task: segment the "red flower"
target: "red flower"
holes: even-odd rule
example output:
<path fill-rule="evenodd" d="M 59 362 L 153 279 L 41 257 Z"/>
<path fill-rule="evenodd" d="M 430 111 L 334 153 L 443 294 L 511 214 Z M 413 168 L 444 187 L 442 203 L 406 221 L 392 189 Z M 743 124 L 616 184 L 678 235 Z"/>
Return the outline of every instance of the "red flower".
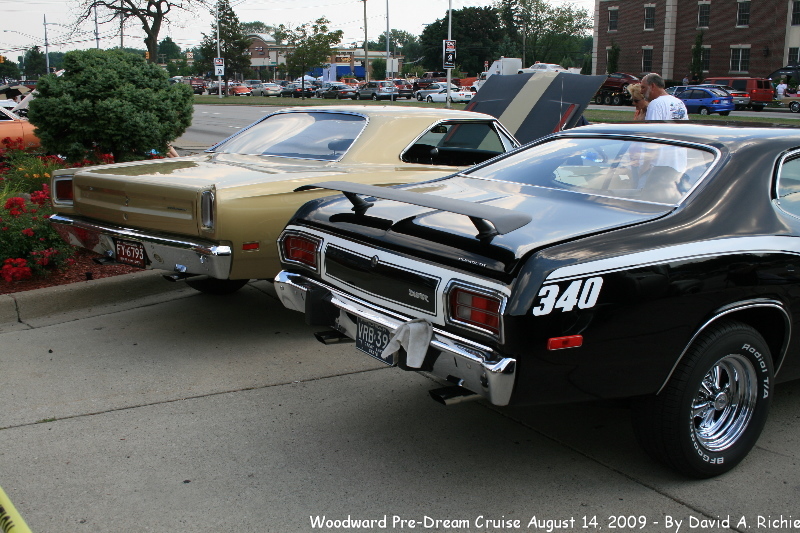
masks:
<path fill-rule="evenodd" d="M 4 261 L 4 265 L 0 269 L 0 277 L 7 282 L 18 280 L 23 280 L 32 277 L 32 272 L 25 259 L 21 258 L 9 258 Z"/>
<path fill-rule="evenodd" d="M 34 230 L 31 228 L 26 228 L 21 231 L 22 234 L 27 236 L 29 237 L 33 237 L 35 233 L 34 234 Z"/>

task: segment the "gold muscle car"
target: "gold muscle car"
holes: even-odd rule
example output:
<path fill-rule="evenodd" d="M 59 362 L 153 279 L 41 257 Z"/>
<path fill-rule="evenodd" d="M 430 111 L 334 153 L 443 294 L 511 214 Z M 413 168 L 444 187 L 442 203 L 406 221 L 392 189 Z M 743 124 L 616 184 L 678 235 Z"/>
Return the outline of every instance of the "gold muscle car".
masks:
<path fill-rule="evenodd" d="M 493 116 L 467 111 L 397 107 L 336 106 L 277 110 L 199 155 L 56 171 L 52 178 L 51 191 L 55 213 L 49 220 L 68 242 L 99 253 L 103 261 L 125 263 L 145 269 L 162 269 L 169 280 L 184 280 L 196 290 L 217 294 L 234 293 L 251 279 L 272 279 L 280 270 L 276 240 L 289 219 L 301 205 L 312 198 L 331 194 L 323 190 L 294 192 L 303 185 L 333 180 L 385 186 L 439 178 L 518 147 L 518 141 Z"/>

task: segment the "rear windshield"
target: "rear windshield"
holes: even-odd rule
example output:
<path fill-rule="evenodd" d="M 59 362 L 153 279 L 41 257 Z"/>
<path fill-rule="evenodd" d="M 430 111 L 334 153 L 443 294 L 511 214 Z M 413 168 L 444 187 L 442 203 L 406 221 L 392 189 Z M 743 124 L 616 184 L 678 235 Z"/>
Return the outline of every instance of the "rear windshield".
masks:
<path fill-rule="evenodd" d="M 340 113 L 300 112 L 273 114 L 212 149 L 213 152 L 272 156 L 321 160 L 337 160 L 341 158 L 366 125 L 366 118 L 362 116 Z"/>
<path fill-rule="evenodd" d="M 729 95 L 727 92 L 719 88 L 707 88 L 706 90 L 717 96 L 728 97 Z"/>
<path fill-rule="evenodd" d="M 677 204 L 690 192 L 710 167 L 715 157 L 713 152 L 693 147 L 606 137 L 594 138 L 558 138 L 512 154 L 493 163 L 464 173 L 472 177 L 504 181 L 588 194 L 667 204 Z"/>

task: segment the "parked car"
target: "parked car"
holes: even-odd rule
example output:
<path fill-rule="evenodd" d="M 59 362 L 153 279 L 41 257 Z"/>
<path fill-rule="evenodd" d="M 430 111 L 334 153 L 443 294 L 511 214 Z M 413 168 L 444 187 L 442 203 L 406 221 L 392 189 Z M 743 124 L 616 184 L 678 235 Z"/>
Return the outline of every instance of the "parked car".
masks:
<path fill-rule="evenodd" d="M 443 89 L 447 89 L 447 84 L 444 82 L 436 82 L 434 83 L 430 83 L 426 88 L 417 90 L 414 94 L 416 99 L 419 101 L 425 101 L 428 95 L 431 94 L 440 92 Z M 461 88 L 451 83 L 451 91 L 457 91 Z"/>
<path fill-rule="evenodd" d="M 326 87 L 324 87 L 318 90 L 317 95 L 321 98 L 350 99 L 358 99 L 358 93 L 355 87 L 343 83 L 337 82 L 335 83 L 331 83 Z"/>
<path fill-rule="evenodd" d="M 404 97 L 410 100 L 413 96 L 413 84 L 409 80 L 403 79 L 394 79 L 390 81 L 392 81 L 398 89 L 398 97 Z"/>
<path fill-rule="evenodd" d="M 53 224 L 68 242 L 102 254 L 109 260 L 144 268 L 164 270 L 171 280 L 184 280 L 193 288 L 208 293 L 228 293 L 239 289 L 250 279 L 272 279 L 279 269 L 275 240 L 289 218 L 303 202 L 326 192 L 291 193 L 302 184 L 342 175 L 356 182 L 386 185 L 442 177 L 515 148 L 520 144 L 494 117 L 474 112 L 403 107 L 322 106 L 311 108 L 290 108 L 272 113 L 199 155 L 56 171 L 52 178 Z"/>
<path fill-rule="evenodd" d="M 227 89 L 227 94 L 230 96 L 251 96 L 252 92 L 250 87 L 242 84 L 236 83 L 230 84 L 229 82 Z"/>
<path fill-rule="evenodd" d="M 383 80 L 379 81 L 370 81 L 361 86 L 358 90 L 358 99 L 369 99 L 373 100 L 390 99 L 396 99 L 399 93 L 398 89 L 392 81 Z"/>
<path fill-rule="evenodd" d="M 735 107 L 732 96 L 724 90 L 713 87 L 706 87 L 692 86 L 674 95 L 683 101 L 689 113 L 697 113 L 703 115 L 718 113 L 723 116 L 727 116 Z"/>
<path fill-rule="evenodd" d="M 549 72 L 568 72 L 568 69 L 558 64 L 553 64 L 536 62 L 536 63 L 527 68 L 520 69 L 519 73 L 526 73 Z"/>
<path fill-rule="evenodd" d="M 698 86 L 703 87 L 715 87 L 723 90 L 730 94 L 735 105 L 735 110 L 742 110 L 747 108 L 750 104 L 750 94 L 746 91 L 736 89 L 728 85 L 724 85 L 705 83 Z"/>
<path fill-rule="evenodd" d="M 471 100 L 475 93 L 469 89 L 465 88 L 459 88 L 455 90 L 451 90 L 449 98 L 451 102 L 467 102 Z M 437 92 L 428 94 L 426 97 L 426 102 L 446 102 L 448 98 L 447 93 L 447 89 L 445 88 Z"/>
<path fill-rule="evenodd" d="M 346 194 L 313 200 L 297 212 L 279 239 L 283 269 L 275 280 L 276 291 L 286 308 L 304 312 L 308 325 L 330 329 L 316 334 L 325 343 L 353 339 L 356 349 L 390 366 L 429 373 L 451 386 L 431 393 L 444 404 L 481 397 L 496 405 L 530 405 L 630 398 L 636 436 L 649 455 L 689 476 L 710 477 L 730 470 L 751 451 L 765 423 L 776 383 L 800 377 L 799 337 L 794 326 L 800 317 L 800 277 L 795 273 L 800 241 L 800 130 L 720 126 L 686 122 L 589 125 L 542 138 L 521 149 L 441 180 L 383 188 L 339 181 L 308 184 Z"/>
<path fill-rule="evenodd" d="M 309 98 L 313 96 L 315 88 L 311 84 L 289 83 L 281 89 L 279 96 L 297 98 L 304 97 Z"/>
<path fill-rule="evenodd" d="M 243 84 L 247 86 L 252 88 L 254 86 L 262 83 L 262 80 L 252 79 L 248 80 L 243 80 Z"/>
<path fill-rule="evenodd" d="M 774 100 L 775 96 L 775 92 L 769 79 L 764 78 L 720 76 L 722 77 L 711 77 L 704 80 L 707 83 L 712 84 L 727 85 L 739 90 L 747 92 L 750 96 L 750 108 L 756 111 L 761 111 L 766 105 Z"/>
<path fill-rule="evenodd" d="M 251 91 L 253 96 L 280 96 L 281 90 L 281 86 L 277 84 L 265 82 L 266 83 L 262 83 L 256 84 L 251 87 Z"/>
<path fill-rule="evenodd" d="M 35 134 L 35 127 L 25 118 L 21 117 L 5 107 L 0 107 L 0 139 L 9 138 L 13 139 L 20 138 L 26 148 L 34 148 L 40 146 L 40 140 Z"/>

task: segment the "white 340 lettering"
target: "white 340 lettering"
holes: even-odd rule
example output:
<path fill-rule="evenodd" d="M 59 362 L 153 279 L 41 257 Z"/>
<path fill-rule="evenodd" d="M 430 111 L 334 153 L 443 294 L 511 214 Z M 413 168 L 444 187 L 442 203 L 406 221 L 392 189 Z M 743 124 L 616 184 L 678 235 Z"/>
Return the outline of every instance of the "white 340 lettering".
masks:
<path fill-rule="evenodd" d="M 603 277 L 594 277 L 584 280 L 576 280 L 570 283 L 564 291 L 560 292 L 560 286 L 555 284 L 542 286 L 538 294 L 538 304 L 532 308 L 532 315 L 541 316 L 551 313 L 555 308 L 565 312 L 572 311 L 576 306 L 580 309 L 587 309 L 593 307 L 597 302 L 603 282 Z"/>

